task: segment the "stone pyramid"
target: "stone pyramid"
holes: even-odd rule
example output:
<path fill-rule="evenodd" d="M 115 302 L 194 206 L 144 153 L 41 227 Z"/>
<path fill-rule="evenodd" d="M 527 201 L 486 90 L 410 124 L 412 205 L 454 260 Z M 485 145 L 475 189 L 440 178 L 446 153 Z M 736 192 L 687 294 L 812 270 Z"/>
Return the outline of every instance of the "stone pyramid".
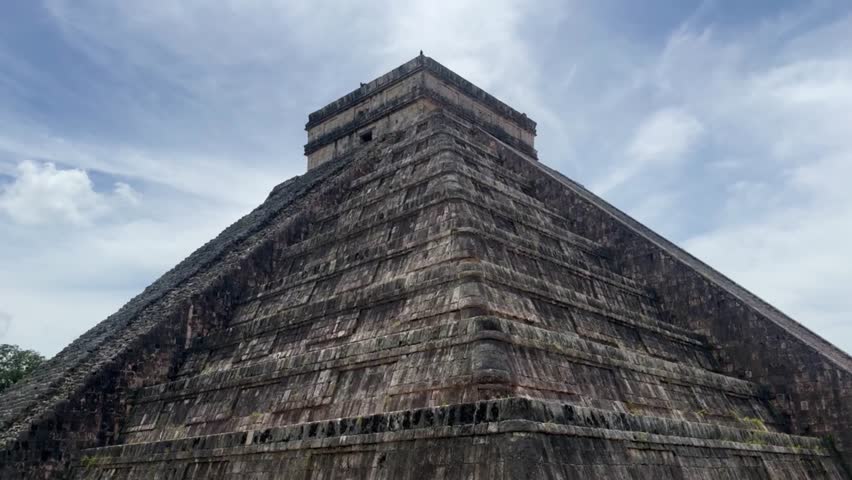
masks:
<path fill-rule="evenodd" d="M 310 115 L 307 127 L 309 172 L 277 186 L 262 205 L 208 243 L 117 312 L 62 351 L 33 376 L 0 396 L 0 478 L 29 478 L 192 480 L 196 479 L 846 479 L 852 459 L 852 358 L 566 177 L 537 162 L 534 122 L 427 57 L 420 56 Z"/>

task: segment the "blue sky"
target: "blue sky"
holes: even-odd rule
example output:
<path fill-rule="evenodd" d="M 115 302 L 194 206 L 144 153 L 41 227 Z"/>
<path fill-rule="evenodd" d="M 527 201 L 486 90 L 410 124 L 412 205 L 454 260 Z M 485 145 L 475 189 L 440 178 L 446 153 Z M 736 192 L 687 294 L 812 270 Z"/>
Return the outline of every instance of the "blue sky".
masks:
<path fill-rule="evenodd" d="M 272 186 L 306 169 L 302 149 L 307 113 L 416 55 L 420 49 L 539 122 L 537 145 L 541 160 L 587 186 L 847 351 L 852 351 L 852 120 L 852 4 L 842 1 L 588 1 L 453 0 L 329 2 L 256 0 L 111 2 L 96 0 L 36 0 L 6 4 L 0 20 L 0 342 L 18 344 L 51 355 L 109 314 L 177 262 L 263 200 Z"/>

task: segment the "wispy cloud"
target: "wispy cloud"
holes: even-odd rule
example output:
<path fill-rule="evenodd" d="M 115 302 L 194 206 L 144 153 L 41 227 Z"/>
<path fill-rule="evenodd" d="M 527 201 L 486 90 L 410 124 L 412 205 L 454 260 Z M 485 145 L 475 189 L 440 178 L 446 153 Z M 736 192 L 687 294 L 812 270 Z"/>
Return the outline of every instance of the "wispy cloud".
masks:
<path fill-rule="evenodd" d="M 646 169 L 663 169 L 685 160 L 700 138 L 704 128 L 699 120 L 682 108 L 664 108 L 651 114 L 640 122 L 632 139 L 625 149 L 624 158 L 611 173 L 593 186 L 592 189 L 600 194 L 604 195 Z"/>

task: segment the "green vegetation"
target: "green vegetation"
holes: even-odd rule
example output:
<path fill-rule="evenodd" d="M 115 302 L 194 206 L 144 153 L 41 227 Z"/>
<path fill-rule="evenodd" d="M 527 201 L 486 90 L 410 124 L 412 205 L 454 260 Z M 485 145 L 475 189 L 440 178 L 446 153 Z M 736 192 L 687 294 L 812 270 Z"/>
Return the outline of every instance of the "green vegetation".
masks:
<path fill-rule="evenodd" d="M 5 344 L 0 344 L 0 393 L 26 376 L 31 371 L 38 366 L 45 360 L 43 356 L 32 350 L 24 350 L 15 345 Z"/>
<path fill-rule="evenodd" d="M 754 445 L 758 445 L 762 446 L 768 444 L 767 440 L 761 435 L 754 431 L 748 432 L 748 436 L 745 440 L 745 442 Z"/>
<path fill-rule="evenodd" d="M 730 414 L 739 422 L 745 424 L 749 426 L 751 430 L 765 431 L 769 431 L 762 419 L 754 417 L 740 416 L 736 411 L 731 411 Z"/>
<path fill-rule="evenodd" d="M 765 424 L 761 419 L 753 417 L 742 417 L 738 420 L 749 425 L 755 430 L 769 431 Z"/>

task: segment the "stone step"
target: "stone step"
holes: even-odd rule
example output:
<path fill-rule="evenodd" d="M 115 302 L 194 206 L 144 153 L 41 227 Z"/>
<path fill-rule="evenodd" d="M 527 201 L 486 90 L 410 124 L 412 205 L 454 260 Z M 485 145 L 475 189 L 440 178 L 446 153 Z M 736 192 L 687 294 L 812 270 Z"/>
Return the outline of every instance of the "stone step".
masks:
<path fill-rule="evenodd" d="M 283 357 L 274 356 L 267 360 L 214 372 L 200 374 L 145 388 L 135 398 L 135 405 L 153 405 L 159 412 L 158 402 L 168 402 L 231 389 L 231 393 L 219 400 L 236 402 L 237 390 L 275 385 L 285 379 L 308 374 L 317 375 L 316 383 L 297 386 L 300 391 L 322 389 L 326 402 L 336 390 L 336 374 L 339 369 L 363 364 L 396 362 L 409 357 L 414 363 L 400 365 L 400 371 L 384 380 L 389 383 L 383 395 L 390 397 L 412 392 L 455 389 L 476 383 L 470 360 L 459 359 L 454 365 L 459 370 L 453 377 L 444 365 L 445 376 L 421 369 L 413 377 L 404 373 L 406 368 L 420 368 L 416 355 L 441 349 L 448 351 L 478 342 L 500 342 L 516 350 L 504 352 L 510 373 L 503 388 L 521 391 L 560 392 L 561 398 L 575 397 L 584 404 L 604 406 L 613 411 L 665 411 L 666 417 L 699 419 L 712 418 L 715 423 L 737 423 L 738 416 L 776 428 L 775 421 L 759 400 L 760 388 L 748 382 L 698 368 L 595 342 L 572 333 L 560 333 L 492 315 L 442 322 L 395 335 L 388 335 L 351 342 L 341 347 L 316 350 L 307 355 Z M 524 371 L 529 351 L 538 351 L 570 363 L 565 365 L 548 364 L 535 377 Z M 247 423 L 227 408 L 216 422 Z M 358 355 L 341 356 L 337 353 L 357 349 Z M 362 414 L 376 411 L 365 404 Z M 261 410 L 258 414 L 272 414 L 276 412 Z"/>
<path fill-rule="evenodd" d="M 624 441 L 664 445 L 682 445 L 696 447 L 803 455 L 828 456 L 830 450 L 822 439 L 766 431 L 756 424 L 754 429 L 740 429 L 716 425 L 613 412 L 563 403 L 515 397 L 477 402 L 297 424 L 281 427 L 154 442 L 111 446 L 84 450 L 79 464 L 100 468 L 128 463 L 153 462 L 180 459 L 198 460 L 211 457 L 223 457 L 259 452 L 268 453 L 293 449 L 322 448 L 434 437 L 479 436 L 511 432 L 525 433 L 536 432 L 558 435 L 604 438 L 613 441 Z"/>

